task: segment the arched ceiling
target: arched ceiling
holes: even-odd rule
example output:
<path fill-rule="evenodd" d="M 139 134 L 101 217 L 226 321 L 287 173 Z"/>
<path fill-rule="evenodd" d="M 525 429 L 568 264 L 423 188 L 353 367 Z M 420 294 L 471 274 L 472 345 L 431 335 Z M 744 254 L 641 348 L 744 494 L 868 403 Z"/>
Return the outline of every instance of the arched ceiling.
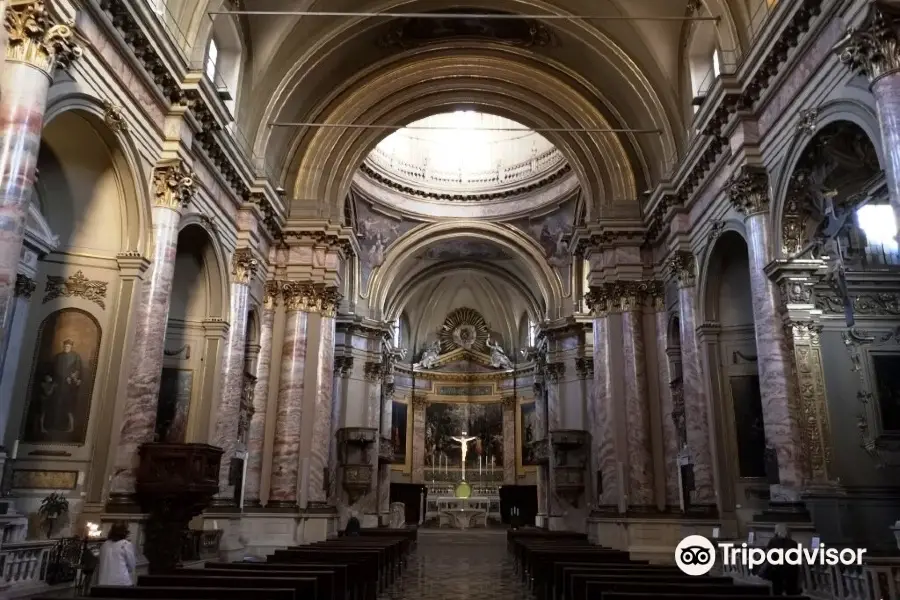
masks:
<path fill-rule="evenodd" d="M 293 214 L 337 218 L 355 171 L 387 131 L 374 129 L 270 127 L 272 121 L 405 125 L 419 118 L 465 106 L 508 117 L 534 128 L 594 129 L 621 128 L 659 130 L 655 133 L 556 132 L 545 136 L 563 153 L 581 182 L 589 216 L 596 217 L 607 203 L 633 200 L 665 174 L 682 146 L 687 128 L 683 86 L 683 44 L 692 24 L 677 20 L 540 20 L 550 37 L 533 43 L 511 40 L 507 32 L 492 33 L 494 41 L 464 40 L 451 36 L 426 44 L 390 43 L 399 26 L 396 19 L 365 17 L 317 17 L 250 15 L 240 18 L 250 55 L 244 77 L 242 103 L 239 111 L 240 129 L 254 142 L 256 155 L 281 168 Z M 242 6 L 255 11 L 300 10 L 375 12 L 486 11 L 525 14 L 684 17 L 697 0 L 476 0 L 450 5 L 442 0 L 255 0 Z M 740 50 L 747 37 L 751 0 L 701 0 L 711 14 L 723 17 L 718 27 L 720 48 Z M 170 8 L 188 38 L 202 34 L 205 12 L 233 4 L 227 0 L 170 0 Z M 495 19 L 490 26 L 507 27 Z"/>

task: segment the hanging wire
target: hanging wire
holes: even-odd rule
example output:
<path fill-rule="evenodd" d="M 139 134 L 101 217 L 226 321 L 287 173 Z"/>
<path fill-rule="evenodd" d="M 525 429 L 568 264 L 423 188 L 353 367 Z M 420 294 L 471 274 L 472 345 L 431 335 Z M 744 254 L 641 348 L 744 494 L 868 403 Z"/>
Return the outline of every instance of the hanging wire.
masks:
<path fill-rule="evenodd" d="M 409 131 L 459 131 L 460 127 L 442 126 L 413 126 L 378 124 L 330 123 L 306 122 L 290 122 L 274 121 L 269 123 L 269 127 L 300 128 L 332 128 L 355 129 L 371 129 L 396 131 L 400 130 Z M 663 130 L 657 129 L 609 128 L 551 127 L 539 127 L 535 128 L 525 127 L 475 127 L 471 128 L 465 127 L 466 131 L 532 132 L 539 133 L 620 133 L 643 134 L 661 134 Z"/>
<path fill-rule="evenodd" d="M 244 15 L 267 16 L 341 17 L 359 17 L 392 19 L 396 18 L 419 19 L 478 19 L 501 20 L 532 20 L 555 21 L 591 20 L 620 21 L 673 21 L 677 22 L 698 21 L 719 21 L 720 17 L 714 16 L 662 16 L 590 15 L 527 14 L 481 13 L 409 13 L 387 12 L 364 12 L 267 10 L 239 10 L 235 11 L 208 11 L 208 15 Z"/>

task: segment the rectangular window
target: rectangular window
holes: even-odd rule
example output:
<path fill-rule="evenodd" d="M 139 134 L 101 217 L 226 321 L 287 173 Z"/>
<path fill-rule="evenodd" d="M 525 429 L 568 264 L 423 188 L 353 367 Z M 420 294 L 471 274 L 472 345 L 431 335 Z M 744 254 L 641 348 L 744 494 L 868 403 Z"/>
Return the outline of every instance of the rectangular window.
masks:
<path fill-rule="evenodd" d="M 217 67 L 218 54 L 218 49 L 214 39 L 211 39 L 208 48 L 206 64 L 206 74 L 210 81 L 215 82 Z"/>
<path fill-rule="evenodd" d="M 718 49 L 713 51 L 712 61 L 713 59 L 713 65 L 712 63 L 714 77 L 719 77 L 721 73 L 721 62 L 720 53 Z"/>
<path fill-rule="evenodd" d="M 865 252 L 868 260 L 877 264 L 897 264 L 898 247 L 896 222 L 892 207 L 888 204 L 867 204 L 856 210 L 856 218 L 858 226 L 866 238 L 866 247 Z"/>

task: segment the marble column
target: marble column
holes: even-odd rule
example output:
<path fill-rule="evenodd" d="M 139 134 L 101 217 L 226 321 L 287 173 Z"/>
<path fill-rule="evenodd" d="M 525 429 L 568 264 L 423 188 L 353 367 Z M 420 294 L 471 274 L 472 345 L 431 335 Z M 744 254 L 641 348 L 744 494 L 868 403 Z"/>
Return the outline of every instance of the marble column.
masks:
<path fill-rule="evenodd" d="M 894 8 L 890 8 L 887 2 L 871 2 L 865 19 L 861 26 L 852 29 L 836 46 L 842 61 L 855 71 L 861 72 L 868 77 L 875 101 L 881 132 L 883 155 L 883 166 L 890 200 L 896 219 L 900 225 L 900 13 Z"/>
<path fill-rule="evenodd" d="M 254 390 L 253 411 L 248 432 L 247 445 L 247 463 L 245 487 L 245 507 L 260 507 L 262 472 L 270 381 L 273 341 L 273 329 L 278 298 L 281 294 L 279 281 L 268 281 L 265 285 L 265 298 L 260 320 L 260 346 L 256 369 L 256 382 Z"/>
<path fill-rule="evenodd" d="M 81 50 L 74 43 L 74 31 L 67 25 L 56 23 L 42 0 L 34 0 L 10 6 L 5 12 L 4 23 L 7 40 L 5 59 L 0 77 L 0 348 L 6 347 L 12 320 L 16 282 L 29 204 L 32 196 L 48 92 L 56 68 L 66 68 L 71 61 L 81 55 Z"/>
<path fill-rule="evenodd" d="M 612 375 L 610 371 L 609 352 L 609 312 L 612 305 L 614 285 L 603 284 L 598 286 L 593 286 L 586 298 L 593 315 L 593 343 L 594 377 L 592 398 L 593 406 L 593 421 L 590 428 L 592 438 L 595 476 L 599 478 L 594 485 L 601 491 L 592 490 L 591 497 L 596 496 L 596 504 L 607 509 L 614 507 L 618 510 L 620 494 L 620 486 L 615 443 L 615 400 L 612 391 Z"/>
<path fill-rule="evenodd" d="M 502 428 L 503 442 L 503 485 L 515 485 L 516 481 L 516 451 L 517 445 L 521 443 L 516 437 L 516 410 L 518 402 L 516 396 L 508 396 L 503 398 Z"/>
<path fill-rule="evenodd" d="M 680 338 L 682 358 L 682 378 L 681 393 L 678 398 L 673 397 L 673 414 L 683 430 L 683 438 L 687 444 L 680 452 L 680 456 L 690 460 L 693 466 L 694 489 L 690 496 L 692 505 L 699 507 L 712 507 L 717 504 L 713 478 L 711 447 L 711 432 L 709 403 L 705 391 L 701 358 L 696 330 L 698 326 L 696 312 L 697 295 L 696 290 L 696 260 L 690 252 L 677 252 L 670 261 L 669 268 L 678 283 Z M 683 404 L 674 402 L 683 398 Z"/>
<path fill-rule="evenodd" d="M 345 408 L 348 380 L 353 368 L 354 356 L 335 356 L 334 363 L 334 377 L 331 426 L 329 444 L 329 502 L 335 505 L 341 505 L 341 485 L 338 479 L 340 468 L 338 452 L 337 433 L 342 427 L 343 415 Z"/>
<path fill-rule="evenodd" d="M 427 403 L 425 399 L 425 395 L 416 393 L 411 397 L 412 419 L 412 431 L 407 433 L 413 437 L 411 464 L 411 483 L 415 483 L 420 484 L 425 483 L 424 474 L 425 445 L 424 442 L 426 407 Z"/>
<path fill-rule="evenodd" d="M 798 493 L 805 480 L 801 441 L 800 419 L 797 409 L 797 398 L 791 353 L 783 328 L 779 307 L 778 289 L 765 273 L 765 267 L 771 262 L 773 255 L 769 214 L 770 198 L 767 172 L 762 168 L 744 165 L 734 176 L 728 187 L 729 196 L 736 209 L 743 214 L 747 231 L 751 290 L 765 434 L 767 447 L 774 448 L 777 457 L 779 484 L 772 489 L 772 501 L 799 501 Z"/>
<path fill-rule="evenodd" d="M 543 450 L 549 447 L 547 404 L 546 398 L 548 382 L 544 375 L 546 371 L 546 363 L 539 359 L 536 363 L 536 374 L 534 380 L 534 410 L 535 434 L 533 444 L 538 445 L 545 445 L 539 450 L 535 448 L 535 455 L 548 454 Z M 549 495 L 550 485 L 548 472 L 549 470 L 546 461 L 536 456 L 540 460 L 536 469 L 537 479 L 538 514 L 546 518 L 549 514 Z"/>
<path fill-rule="evenodd" d="M 216 506 L 235 505 L 235 486 L 229 483 L 231 467 L 238 444 L 238 422 L 240 418 L 244 385 L 248 314 L 249 310 L 250 285 L 259 263 L 249 248 L 238 248 L 232 258 L 232 277 L 230 304 L 230 324 L 222 364 L 222 381 L 219 402 L 215 411 L 216 421 L 213 444 L 224 450 L 221 460 L 219 486 L 219 491 L 214 500 Z"/>
<path fill-rule="evenodd" d="M 392 439 L 393 413 L 393 402 L 395 386 L 393 375 L 383 372 L 383 362 L 367 362 L 366 367 L 366 378 L 382 378 L 381 383 L 382 396 L 381 400 L 381 415 L 379 445 L 383 438 L 390 443 Z M 378 462 L 378 513 L 382 521 L 389 519 L 390 501 L 391 464 Z"/>
<path fill-rule="evenodd" d="M 319 311 L 320 325 L 320 336 L 316 361 L 315 397 L 313 407 L 313 430 L 309 472 L 307 479 L 307 498 L 310 507 L 323 507 L 327 505 L 328 497 L 325 481 L 325 473 L 328 467 L 329 437 L 331 433 L 335 355 L 335 313 L 340 297 L 336 287 L 316 286 L 316 305 Z"/>
<path fill-rule="evenodd" d="M 286 313 L 286 319 L 281 363 L 274 439 L 270 493 L 267 506 L 279 508 L 296 508 L 298 499 L 302 404 L 303 399 L 311 290 L 309 285 L 298 282 L 286 282 L 281 286 Z"/>
<path fill-rule="evenodd" d="M 652 294 L 655 325 L 657 366 L 656 374 L 659 396 L 662 425 L 665 472 L 665 506 L 676 507 L 681 503 L 679 497 L 677 456 L 679 451 L 679 440 L 673 417 L 673 401 L 671 385 L 678 375 L 673 371 L 669 356 L 669 314 L 666 309 L 664 286 L 661 281 Z"/>
<path fill-rule="evenodd" d="M 159 390 L 164 356 L 164 349 L 180 222 L 183 210 L 189 203 L 195 192 L 193 172 L 179 159 L 158 164 L 153 173 L 152 189 L 154 200 L 151 266 L 141 288 L 141 312 L 136 318 L 133 353 L 122 414 L 122 422 L 115 456 L 110 503 L 128 502 L 134 488 L 139 445 L 154 440 Z"/>
<path fill-rule="evenodd" d="M 627 469 L 627 506 L 650 510 L 654 504 L 653 460 L 650 427 L 649 396 L 647 384 L 646 359 L 644 346 L 642 305 L 649 290 L 649 282 L 633 281 L 622 281 L 617 288 L 623 328 L 624 399 L 626 427 Z"/>
<path fill-rule="evenodd" d="M 36 289 L 36 284 L 34 280 L 22 274 L 17 274 L 14 292 L 14 301 L 8 317 L 11 321 L 7 341 L 8 345 L 5 351 L 2 363 L 2 377 L 0 377 L 0 448 L 5 447 L 9 450 L 11 440 L 6 440 L 5 436 L 7 432 L 13 400 L 14 388 L 21 355 L 21 346 L 24 336 L 32 296 Z"/>

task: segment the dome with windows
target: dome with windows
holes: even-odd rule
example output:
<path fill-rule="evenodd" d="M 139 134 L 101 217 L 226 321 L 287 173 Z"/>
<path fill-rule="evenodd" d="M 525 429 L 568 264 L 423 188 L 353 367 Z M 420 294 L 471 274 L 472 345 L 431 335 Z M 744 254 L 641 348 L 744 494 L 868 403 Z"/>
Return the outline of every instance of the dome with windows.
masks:
<path fill-rule="evenodd" d="M 561 152 L 546 138 L 518 122 L 496 115 L 472 111 L 456 111 L 435 115 L 416 121 L 384 138 L 368 156 L 362 169 L 372 178 L 414 195 L 440 200 L 487 200 L 506 197 L 559 177 L 569 170 Z"/>

